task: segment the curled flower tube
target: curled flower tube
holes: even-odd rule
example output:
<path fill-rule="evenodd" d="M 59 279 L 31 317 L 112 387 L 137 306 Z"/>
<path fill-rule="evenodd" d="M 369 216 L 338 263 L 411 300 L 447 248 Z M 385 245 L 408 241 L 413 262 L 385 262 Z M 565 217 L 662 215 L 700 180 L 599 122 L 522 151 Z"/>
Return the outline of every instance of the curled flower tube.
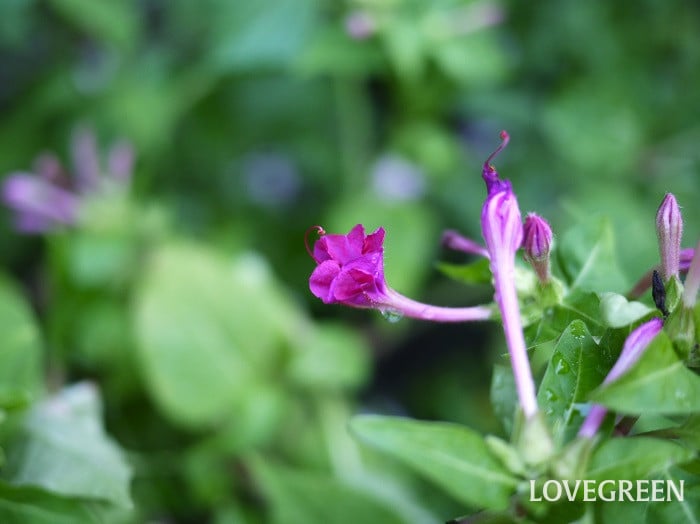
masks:
<path fill-rule="evenodd" d="M 482 175 L 486 184 L 488 195 L 482 209 L 481 220 L 482 232 L 490 257 L 490 266 L 493 277 L 495 292 L 495 298 L 500 310 L 520 405 L 525 415 L 528 419 L 538 411 L 534 383 L 526 349 L 515 283 L 515 256 L 522 243 L 523 237 L 523 228 L 520 211 L 516 197 L 508 180 L 502 180 L 490 162 L 508 143 L 509 137 L 504 130 L 501 134 L 502 143 L 488 158 L 483 167 Z"/>
<path fill-rule="evenodd" d="M 604 385 L 615 381 L 632 367 L 639 359 L 655 337 L 661 330 L 663 326 L 663 321 L 659 318 L 655 318 L 642 324 L 630 333 L 624 344 L 618 360 L 603 381 Z M 579 431 L 578 435 L 582 437 L 593 438 L 600 427 L 607 413 L 607 409 L 603 406 L 597 404 L 592 406 L 583 423 Z"/>
<path fill-rule="evenodd" d="M 385 233 L 383 227 L 366 236 L 363 225 L 357 224 L 347 235 L 339 234 L 326 234 L 324 230 L 318 226 L 314 228 L 321 236 L 315 243 L 312 249 L 307 246 L 309 253 L 317 264 L 309 280 L 309 286 L 312 293 L 326 304 L 338 303 L 357 308 L 372 308 L 388 313 L 420 319 L 441 322 L 458 322 L 491 319 L 492 311 L 489 307 L 479 306 L 459 308 L 443 307 L 421 303 L 404 296 L 391 288 L 385 280 L 383 264 L 383 244 Z"/>

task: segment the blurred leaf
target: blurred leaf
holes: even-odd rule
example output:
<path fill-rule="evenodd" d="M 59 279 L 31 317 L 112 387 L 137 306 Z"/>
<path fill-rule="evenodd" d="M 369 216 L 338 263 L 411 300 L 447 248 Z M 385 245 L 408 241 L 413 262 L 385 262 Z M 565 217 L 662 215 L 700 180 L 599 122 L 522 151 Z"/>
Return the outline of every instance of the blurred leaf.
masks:
<path fill-rule="evenodd" d="M 654 339 L 631 369 L 613 382 L 604 386 L 593 392 L 591 399 L 621 413 L 633 414 L 646 413 L 657 413 L 674 414 L 691 413 L 700 411 L 700 377 L 686 368 L 683 362 L 679 360 L 667 335 L 662 331 Z"/>
<path fill-rule="evenodd" d="M 360 440 L 396 458 L 432 481 L 458 500 L 473 507 L 499 509 L 507 507 L 509 498 L 516 488 L 517 481 L 491 453 L 481 435 L 466 427 L 453 424 L 421 421 L 402 418 L 377 416 L 357 416 L 350 423 L 351 430 Z"/>
<path fill-rule="evenodd" d="M 382 55 L 372 43 L 352 40 L 341 28 L 332 27 L 324 30 L 313 37 L 312 41 L 298 60 L 297 67 L 303 73 L 311 75 L 356 76 L 367 75 L 379 71 L 384 63 Z"/>
<path fill-rule="evenodd" d="M 504 428 L 507 435 L 511 435 L 513 428 L 513 421 L 518 405 L 518 401 L 515 386 L 514 376 L 510 366 L 494 365 L 490 394 L 494 411 Z"/>
<path fill-rule="evenodd" d="M 604 219 L 590 219 L 582 224 L 568 231 L 563 237 L 556 251 L 558 259 L 570 287 L 575 290 L 606 292 L 611 291 L 621 292 L 626 290 L 627 286 L 626 280 L 617 263 L 615 252 L 615 245 L 612 228 L 608 220 Z"/>
<path fill-rule="evenodd" d="M 623 296 L 616 293 L 605 292 L 600 295 L 600 306 L 602 319 L 607 326 L 614 328 L 624 327 L 637 321 L 654 311 L 653 309 L 640 302 L 633 301 L 629 301 Z"/>
<path fill-rule="evenodd" d="M 604 441 L 594 450 L 590 460 L 586 478 L 597 480 L 643 479 L 651 474 L 667 468 L 674 464 L 682 463 L 691 459 L 694 454 L 691 450 L 686 449 L 673 442 L 645 437 L 636 437 L 632 438 L 614 438 Z"/>
<path fill-rule="evenodd" d="M 14 485 L 40 487 L 48 491 L 67 496 L 108 501 L 114 504 L 127 507 L 131 506 L 129 491 L 131 472 L 118 446 L 105 434 L 101 420 L 101 406 L 95 387 L 87 383 L 81 383 L 65 389 L 58 394 L 39 404 L 29 412 L 23 422 L 18 438 L 8 446 L 6 467 L 3 473 L 4 478 Z"/>
<path fill-rule="evenodd" d="M 0 521 L 9 524 L 75 524 L 79 522 L 83 524 L 105 524 L 103 520 L 90 504 L 79 500 L 63 498 L 40 490 L 24 487 L 15 487 L 0 481 Z"/>
<path fill-rule="evenodd" d="M 128 48 L 136 42 L 138 37 L 139 21 L 135 3 L 121 0 L 49 0 L 53 7 L 64 16 L 95 39 L 104 41 L 122 48 Z"/>
<path fill-rule="evenodd" d="M 42 364 L 42 351 L 39 331 L 29 307 L 19 292 L 4 276 L 0 276 L 0 334 L 0 393 L 0 407 L 11 408 L 25 405 L 38 396 L 43 389 Z"/>
<path fill-rule="evenodd" d="M 306 387 L 325 389 L 353 389 L 362 385 L 367 379 L 370 367 L 369 356 L 369 351 L 363 339 L 352 330 L 341 325 L 333 325 L 323 324 L 311 330 L 308 337 L 303 338 L 291 361 L 289 372 L 293 380 L 301 386 Z"/>
<path fill-rule="evenodd" d="M 468 284 L 490 284 L 492 280 L 492 276 L 488 259 L 480 259 L 471 263 L 462 265 L 446 263 L 438 263 L 437 266 L 439 270 L 452 279 Z"/>
<path fill-rule="evenodd" d="M 700 485 L 697 475 L 692 475 L 677 467 L 665 469 L 659 476 L 661 480 L 673 482 L 676 487 L 683 483 L 683 500 L 677 500 L 673 496 L 673 500 L 662 503 L 652 503 L 648 504 L 647 521 L 651 524 L 696 524 L 700 523 Z"/>
<path fill-rule="evenodd" d="M 266 68 L 286 68 L 297 57 L 306 43 L 316 15 L 316 0 L 259 0 L 255 2 L 231 2 L 227 0 L 216 0 L 211 4 L 213 29 L 209 46 L 210 59 L 217 70 L 224 72 Z"/>
<path fill-rule="evenodd" d="M 481 30 L 465 36 L 446 39 L 434 46 L 431 51 L 439 66 L 447 76 L 452 78 L 456 83 L 470 86 L 480 86 L 492 84 L 504 78 L 508 71 L 508 62 L 506 56 L 499 47 L 494 32 Z"/>
<path fill-rule="evenodd" d="M 590 391 L 600 384 L 605 376 L 605 370 L 609 368 L 608 363 L 603 361 L 603 356 L 583 321 L 575 320 L 564 331 L 558 341 L 538 391 L 538 403 L 542 408 L 552 429 L 555 442 L 561 444 L 571 440 L 584 418 L 579 406 L 584 404 Z"/>
<path fill-rule="evenodd" d="M 231 413 L 232 407 L 248 399 L 255 383 L 266 380 L 275 367 L 281 365 L 281 341 L 293 335 L 300 314 L 277 287 L 263 260 L 253 255 L 240 256 L 231 263 L 206 247 L 182 244 L 163 247 L 153 257 L 144 274 L 136 304 L 136 331 L 139 353 L 148 388 L 156 401 L 168 416 L 179 423 L 195 427 L 219 421 Z"/>
<path fill-rule="evenodd" d="M 267 501 L 272 515 L 270 521 L 274 524 L 307 524 L 311 523 L 346 524 L 364 523 L 371 524 L 407 524 L 390 504 L 385 503 L 368 490 L 364 490 L 329 476 L 315 473 L 296 471 L 256 460 L 253 464 L 254 475 Z"/>
<path fill-rule="evenodd" d="M 425 60 L 423 44 L 423 37 L 420 31 L 416 31 L 416 20 L 398 16 L 390 18 L 383 28 L 381 34 L 388 55 L 399 76 L 409 83 L 416 80 L 423 74 L 425 67 Z"/>

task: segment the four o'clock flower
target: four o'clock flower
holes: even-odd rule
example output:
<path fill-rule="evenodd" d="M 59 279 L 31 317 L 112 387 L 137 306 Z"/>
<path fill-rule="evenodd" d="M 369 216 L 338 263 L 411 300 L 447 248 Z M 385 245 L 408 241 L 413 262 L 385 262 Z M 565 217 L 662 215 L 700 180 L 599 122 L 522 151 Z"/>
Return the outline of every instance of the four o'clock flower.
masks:
<path fill-rule="evenodd" d="M 698 293 L 700 290 L 700 241 L 695 249 L 684 285 L 683 298 L 683 304 L 685 308 L 690 309 L 694 307 L 696 303 Z"/>
<path fill-rule="evenodd" d="M 533 267 L 541 283 L 546 284 L 550 279 L 550 254 L 552 242 L 552 230 L 548 223 L 541 217 L 534 213 L 529 213 L 526 218 L 524 226 L 524 236 L 523 243 L 524 257 Z"/>
<path fill-rule="evenodd" d="M 683 228 L 683 221 L 679 206 L 673 194 L 667 192 L 657 212 L 656 221 L 656 230 L 659 244 L 659 248 L 661 263 L 661 272 L 664 282 L 668 282 L 673 276 L 678 277 L 681 252 L 681 243 Z"/>
<path fill-rule="evenodd" d="M 408 298 L 389 287 L 385 280 L 383 264 L 383 244 L 385 233 L 383 227 L 366 236 L 363 225 L 357 224 L 347 235 L 337 234 L 328 234 L 320 227 L 315 228 L 321 235 L 312 250 L 307 246 L 309 253 L 318 265 L 310 277 L 309 284 L 311 292 L 327 304 L 338 303 L 357 308 L 374 308 L 386 313 L 441 322 L 456 322 L 489 319 L 492 315 L 492 311 L 489 307 L 481 306 L 458 308 L 441 307 L 421 303 Z"/>
<path fill-rule="evenodd" d="M 493 277 L 495 290 L 495 299 L 501 312 L 504 331 L 508 348 L 520 405 L 526 418 L 533 416 L 537 411 L 535 388 L 526 349 L 515 283 L 515 256 L 523 241 L 523 228 L 517 200 L 509 181 L 500 179 L 497 172 L 490 162 L 508 143 L 509 137 L 504 130 L 501 134 L 502 143 L 488 158 L 483 167 L 482 176 L 486 184 L 488 195 L 482 209 L 481 220 L 482 232 L 490 257 L 490 266 Z"/>
<path fill-rule="evenodd" d="M 130 145 L 125 142 L 120 142 L 111 147 L 108 153 L 106 174 L 101 172 L 98 153 L 94 134 L 86 129 L 79 129 L 73 136 L 71 148 L 74 177 L 70 179 L 62 169 L 56 157 L 50 154 L 41 155 L 36 161 L 34 172 L 13 172 L 4 180 L 2 188 L 2 198 L 5 204 L 15 212 L 15 223 L 18 230 L 27 233 L 39 233 L 74 224 L 78 221 L 82 202 L 89 195 L 109 190 L 114 187 L 121 188 L 127 187 L 130 181 L 133 159 L 133 151 Z"/>
<path fill-rule="evenodd" d="M 619 357 L 615 364 L 604 380 L 602 384 L 608 384 L 616 380 L 627 371 L 636 363 L 652 341 L 661 330 L 663 326 L 662 319 L 655 318 L 642 324 L 630 333 L 625 342 Z M 606 408 L 600 405 L 594 405 L 589 412 L 584 421 L 579 431 L 579 436 L 583 437 L 592 438 L 598 430 L 607 412 Z"/>

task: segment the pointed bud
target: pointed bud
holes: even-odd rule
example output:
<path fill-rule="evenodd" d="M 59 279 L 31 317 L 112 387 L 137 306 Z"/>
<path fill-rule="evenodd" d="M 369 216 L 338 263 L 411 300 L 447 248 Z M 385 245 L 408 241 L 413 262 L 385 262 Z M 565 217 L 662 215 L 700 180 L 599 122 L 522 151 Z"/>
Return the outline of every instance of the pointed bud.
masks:
<path fill-rule="evenodd" d="M 524 237 L 522 246 L 524 250 L 526 260 L 532 265 L 536 272 L 541 283 L 547 283 L 550 278 L 550 254 L 553 236 L 551 228 L 546 220 L 534 213 L 529 213 L 524 224 Z"/>
<path fill-rule="evenodd" d="M 661 261 L 661 272 L 665 283 L 673 276 L 678 276 L 680 260 L 681 244 L 683 225 L 682 216 L 677 202 L 673 194 L 667 192 L 657 212 L 656 221 L 656 228 L 659 245 L 659 249 Z"/>

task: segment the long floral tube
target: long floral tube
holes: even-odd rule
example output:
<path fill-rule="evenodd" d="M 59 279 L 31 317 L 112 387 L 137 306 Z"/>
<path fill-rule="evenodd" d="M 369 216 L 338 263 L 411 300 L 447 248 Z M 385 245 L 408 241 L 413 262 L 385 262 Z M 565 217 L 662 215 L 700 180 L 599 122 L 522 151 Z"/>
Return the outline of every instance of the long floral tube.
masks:
<path fill-rule="evenodd" d="M 447 230 L 443 232 L 442 240 L 442 244 L 446 247 L 453 250 L 463 252 L 469 254 L 474 254 L 488 259 L 490 256 L 488 250 L 475 241 L 468 238 L 462 235 L 458 232 L 454 230 Z"/>
<path fill-rule="evenodd" d="M 639 359 L 654 338 L 661 330 L 663 326 L 662 320 L 658 318 L 654 318 L 638 327 L 630 333 L 625 342 L 623 348 L 617 361 L 602 383 L 605 385 L 613 382 L 630 369 Z M 607 409 L 603 406 L 597 404 L 592 406 L 581 427 L 578 434 L 581 437 L 592 438 L 598 431 L 607 413 Z"/>
<path fill-rule="evenodd" d="M 386 295 L 389 300 L 382 306 L 397 312 L 404 316 L 418 319 L 445 323 L 488 320 L 493 316 L 493 312 L 490 307 L 483 306 L 463 307 L 459 308 L 455 307 L 444 307 L 426 304 L 414 300 L 404 296 L 390 288 L 387 288 Z"/>
<path fill-rule="evenodd" d="M 327 304 L 339 303 L 351 307 L 376 309 L 384 313 L 437 322 L 461 322 L 486 320 L 493 316 L 492 308 L 484 306 L 453 308 L 436 306 L 419 302 L 404 296 L 391 288 L 385 280 L 383 265 L 383 244 L 385 233 L 383 227 L 366 236 L 363 225 L 358 224 L 346 235 L 328 234 L 320 227 L 312 228 L 321 234 L 321 238 L 315 242 L 313 249 L 306 247 L 317 265 L 309 280 L 310 291 Z"/>
<path fill-rule="evenodd" d="M 532 417 L 538 411 L 534 380 L 532 376 L 524 338 L 515 282 L 515 256 L 522 243 L 523 235 L 523 227 L 518 203 L 509 181 L 501 179 L 495 169 L 489 162 L 508 144 L 508 134 L 502 131 L 501 136 L 503 142 L 486 161 L 483 168 L 482 176 L 486 184 L 488 195 L 482 209 L 481 218 L 482 232 L 490 257 L 490 266 L 494 281 L 495 299 L 501 311 L 504 332 L 509 353 L 520 405 L 526 418 Z"/>

